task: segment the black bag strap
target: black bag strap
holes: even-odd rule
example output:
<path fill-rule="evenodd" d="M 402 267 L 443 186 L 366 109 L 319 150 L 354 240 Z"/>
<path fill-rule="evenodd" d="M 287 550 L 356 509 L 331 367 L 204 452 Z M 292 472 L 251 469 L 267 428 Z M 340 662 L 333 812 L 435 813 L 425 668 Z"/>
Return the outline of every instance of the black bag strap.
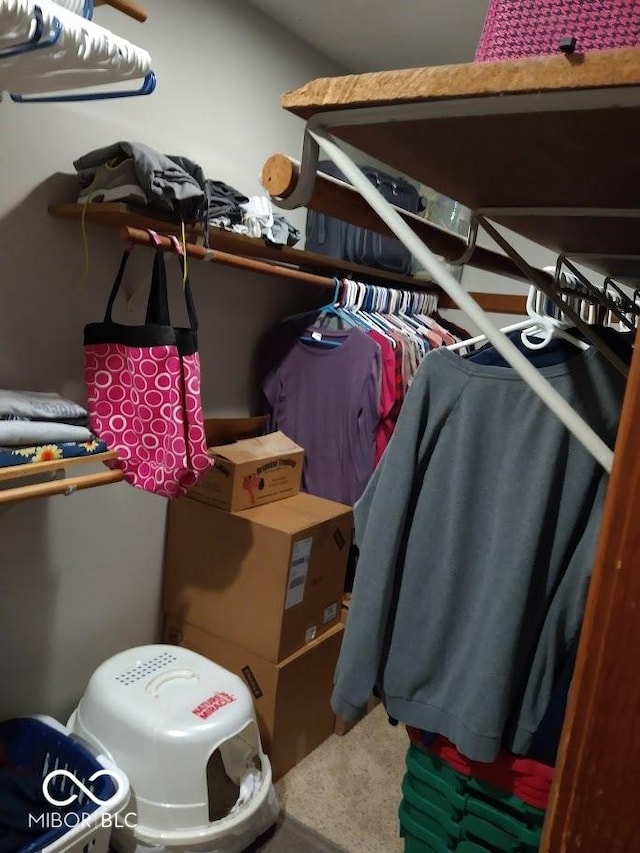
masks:
<path fill-rule="evenodd" d="M 166 268 L 163 249 L 158 246 L 155 253 L 152 274 L 152 279 L 147 306 L 145 325 L 171 326 L 168 301 Z M 121 285 L 124 274 L 131 252 L 128 248 L 123 254 L 107 303 L 104 320 L 104 324 L 112 324 L 112 310 Z M 190 330 L 196 333 L 198 328 L 198 320 L 188 275 L 184 281 L 184 294 Z M 180 255 L 180 267 L 184 278 L 184 258 Z"/>
<path fill-rule="evenodd" d="M 170 324 L 166 279 L 163 253 L 161 249 L 157 247 L 154 260 L 151 286 L 148 299 L 145 324 L 169 326 Z M 123 254 L 109 297 L 105 313 L 104 324 L 113 324 L 112 313 L 114 304 L 120 289 L 125 270 L 131 253 L 129 248 Z"/>
<path fill-rule="evenodd" d="M 113 323 L 112 316 L 112 309 L 121 284 L 125 269 L 131 253 L 129 249 L 125 250 L 121 259 L 120 265 L 113 284 L 107 304 L 104 319 L 104 324 Z"/>
<path fill-rule="evenodd" d="M 145 323 L 164 326 L 171 326 L 168 298 L 165 261 L 163 249 L 157 246 L 154 256 L 151 285 L 149 293 Z"/>
<path fill-rule="evenodd" d="M 184 284 L 183 290 L 189 322 L 189 328 L 192 332 L 196 333 L 198 329 L 198 320 L 189 279 L 188 275 L 185 274 L 185 261 L 181 244 L 174 235 L 170 235 L 169 238 L 173 244 L 178 255 L 180 267 Z M 160 248 L 158 251 L 162 257 L 158 259 L 159 261 L 161 275 L 164 276 L 165 288 L 166 293 L 166 270 L 164 258 L 164 254 Z"/>

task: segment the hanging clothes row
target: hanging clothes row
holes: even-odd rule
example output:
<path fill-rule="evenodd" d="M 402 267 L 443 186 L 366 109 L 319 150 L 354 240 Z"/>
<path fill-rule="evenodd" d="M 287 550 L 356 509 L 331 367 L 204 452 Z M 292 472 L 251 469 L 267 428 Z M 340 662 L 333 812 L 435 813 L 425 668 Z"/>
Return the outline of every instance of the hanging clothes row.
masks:
<path fill-rule="evenodd" d="M 364 284 L 349 279 L 337 280 L 333 301 L 321 309 L 288 318 L 266 340 L 261 361 L 264 371 L 261 385 L 270 428 L 279 429 L 305 448 L 304 489 L 313 494 L 351 505 L 359 498 L 393 433 L 405 395 L 424 356 L 431 350 L 454 342 L 468 333 L 442 320 L 437 313 L 437 295 L 430 293 L 418 293 Z"/>

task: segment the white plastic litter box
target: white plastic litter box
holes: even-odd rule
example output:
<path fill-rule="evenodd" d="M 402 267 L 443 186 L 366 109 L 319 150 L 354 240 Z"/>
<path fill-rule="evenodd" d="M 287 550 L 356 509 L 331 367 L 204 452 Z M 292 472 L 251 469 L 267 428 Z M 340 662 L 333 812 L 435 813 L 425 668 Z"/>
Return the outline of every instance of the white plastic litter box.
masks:
<path fill-rule="evenodd" d="M 262 750 L 251 694 L 240 678 L 193 651 L 168 645 L 152 645 L 127 650 L 109 659 L 95 671 L 77 708 L 69 721 L 69 728 L 106 755 L 128 776 L 131 786 L 131 801 L 123 812 L 125 819 L 115 831 L 112 844 L 123 853 L 148 847 L 203 853 L 239 853 L 275 822 L 277 808 L 269 761 Z"/>

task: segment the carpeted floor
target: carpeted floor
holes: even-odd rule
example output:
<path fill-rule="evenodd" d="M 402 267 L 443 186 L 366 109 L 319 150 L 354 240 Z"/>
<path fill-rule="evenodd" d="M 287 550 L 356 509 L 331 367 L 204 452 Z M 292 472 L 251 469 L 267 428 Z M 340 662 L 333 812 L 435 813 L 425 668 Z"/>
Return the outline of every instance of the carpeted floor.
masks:
<path fill-rule="evenodd" d="M 404 846 L 398 834 L 398 813 L 408 740 L 404 726 L 391 727 L 382 706 L 378 707 L 342 738 L 334 735 L 307 757 L 275 785 L 281 807 L 286 813 L 337 846 L 339 853 L 402 853 Z M 311 853 L 325 853 L 325 848 L 309 847 Z M 306 848 L 301 846 L 290 853 L 306 853 Z M 275 847 L 267 853 L 280 853 L 280 847 Z M 335 848 L 328 847 L 327 852 L 334 853 Z"/>
<path fill-rule="evenodd" d="M 291 816 L 284 815 L 274 830 L 265 836 L 244 853 L 349 853 L 345 849 L 334 844 L 311 829 L 305 826 Z"/>

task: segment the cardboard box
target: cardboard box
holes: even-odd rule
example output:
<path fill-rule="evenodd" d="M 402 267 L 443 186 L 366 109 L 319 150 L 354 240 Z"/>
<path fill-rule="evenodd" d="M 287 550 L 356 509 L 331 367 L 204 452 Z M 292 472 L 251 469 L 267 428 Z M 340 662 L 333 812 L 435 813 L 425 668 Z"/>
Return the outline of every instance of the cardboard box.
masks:
<path fill-rule="evenodd" d="M 261 505 L 295 495 L 300 490 L 304 453 L 303 449 L 281 432 L 276 432 L 249 438 L 242 437 L 262 430 L 265 418 L 242 418 L 238 419 L 211 419 L 204 422 L 209 454 L 215 458 L 215 464 L 188 492 L 189 497 L 228 511 L 238 511 Z"/>
<path fill-rule="evenodd" d="M 352 512 L 349 507 L 302 493 L 294 497 L 238 513 L 229 513 L 188 498 L 170 502 L 168 517 L 163 603 L 165 613 L 241 646 L 276 664 L 327 631 L 340 620 L 346 567 L 352 530 Z"/>
<path fill-rule="evenodd" d="M 330 706 L 334 674 L 344 631 L 341 622 L 305 648 L 278 664 L 268 662 L 235 644 L 230 643 L 183 622 L 168 619 L 165 624 L 165 641 L 186 647 L 203 655 L 244 679 L 253 696 L 263 747 L 270 759 L 275 780 L 279 778 L 317 747 L 333 733 L 335 718 Z"/>

